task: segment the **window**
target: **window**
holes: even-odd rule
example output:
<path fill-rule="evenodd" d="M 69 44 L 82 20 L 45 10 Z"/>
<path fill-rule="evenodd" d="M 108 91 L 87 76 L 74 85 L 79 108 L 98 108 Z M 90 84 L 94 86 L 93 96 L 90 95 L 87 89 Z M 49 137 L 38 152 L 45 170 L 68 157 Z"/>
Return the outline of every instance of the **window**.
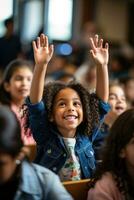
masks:
<path fill-rule="evenodd" d="M 44 32 L 48 35 L 51 40 L 61 40 L 63 41 L 70 40 L 72 36 L 72 27 L 73 9 L 73 0 L 48 0 L 46 4 L 47 6 L 46 5 L 47 16 L 45 13 L 46 19 L 45 18 L 46 25 L 45 30 Z"/>
<path fill-rule="evenodd" d="M 26 1 L 24 4 L 23 16 L 22 27 L 22 31 L 21 36 L 22 40 L 25 44 L 26 41 L 26 43 L 31 41 L 31 40 L 35 39 L 35 38 L 38 34 L 38 33 L 42 27 L 43 21 L 43 10 L 42 1 L 38 1 L 32 0 L 34 1 Z"/>
<path fill-rule="evenodd" d="M 5 22 L 3 21 L 13 15 L 13 0 L 3 0 L 5 1 L 1 0 L 0 1 L 0 6 L 1 4 L 0 9 L 0 36 L 2 36 L 3 35 L 5 31 L 5 27 L 3 22 Z"/>

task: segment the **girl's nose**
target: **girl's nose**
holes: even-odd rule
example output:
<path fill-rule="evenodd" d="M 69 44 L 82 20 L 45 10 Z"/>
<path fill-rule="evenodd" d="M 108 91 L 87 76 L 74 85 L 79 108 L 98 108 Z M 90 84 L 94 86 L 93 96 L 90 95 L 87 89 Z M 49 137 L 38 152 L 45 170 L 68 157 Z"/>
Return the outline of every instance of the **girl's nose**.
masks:
<path fill-rule="evenodd" d="M 116 99 L 119 101 L 117 102 L 122 102 L 122 99 L 120 98 Z"/>
<path fill-rule="evenodd" d="M 68 111 L 74 111 L 74 109 L 75 108 L 72 107 L 68 108 Z"/>

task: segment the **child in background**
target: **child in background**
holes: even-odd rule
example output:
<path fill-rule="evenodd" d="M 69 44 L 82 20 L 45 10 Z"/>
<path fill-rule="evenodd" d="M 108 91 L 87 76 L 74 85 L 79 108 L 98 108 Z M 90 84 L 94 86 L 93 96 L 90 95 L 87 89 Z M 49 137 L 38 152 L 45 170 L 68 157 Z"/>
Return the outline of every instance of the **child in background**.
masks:
<path fill-rule="evenodd" d="M 0 199 L 3 200 L 72 200 L 72 198 L 65 189 L 59 179 L 59 177 L 49 170 L 45 168 L 29 162 L 27 159 L 20 160 L 20 156 L 22 152 L 23 144 L 21 137 L 21 129 L 20 124 L 17 119 L 14 113 L 8 107 L 1 105 L 0 108 L 0 122 Z"/>
<path fill-rule="evenodd" d="M 31 83 L 33 75 L 33 67 L 30 62 L 26 61 L 27 60 L 16 59 L 9 63 L 9 64 L 6 68 L 5 72 L 4 72 L 2 81 L 0 87 L 0 103 L 4 105 L 7 105 L 14 111 L 18 118 L 21 124 L 22 132 L 22 139 L 25 145 L 34 144 L 35 144 L 35 142 L 30 131 L 30 129 L 27 129 L 27 131 L 25 131 L 24 123 L 25 119 L 23 117 L 22 119 L 23 109 L 22 105 L 24 104 L 25 98 L 29 95 L 30 91 Z"/>
<path fill-rule="evenodd" d="M 46 72 L 48 63 L 53 55 L 53 45 L 49 45 L 47 36 L 41 33 L 41 36 L 37 38 L 37 42 L 33 41 L 33 45 L 35 62 L 35 67 L 30 94 L 30 98 L 26 100 L 29 111 L 29 116 L 30 126 L 34 137 L 37 143 L 37 156 L 35 162 L 50 169 L 59 175 L 62 181 L 71 180 L 77 180 L 91 177 L 93 172 L 95 169 L 95 164 L 94 151 L 92 147 L 92 142 L 96 139 L 97 135 L 96 133 L 99 125 L 102 121 L 105 115 L 109 109 L 109 105 L 107 104 L 108 96 L 108 76 L 107 67 L 109 55 L 108 52 L 108 43 L 103 48 L 103 39 L 99 39 L 97 34 L 94 38 L 89 39 L 92 49 L 90 53 L 96 63 L 97 69 L 97 81 L 96 94 L 90 94 L 80 83 L 72 82 L 66 83 L 60 82 L 56 82 L 49 83 L 44 86 Z"/>
<path fill-rule="evenodd" d="M 94 187 L 89 190 L 88 196 L 88 200 L 133 200 L 134 198 L 134 109 L 130 109 L 121 114 L 116 120 L 112 126 L 105 145 L 102 160 L 102 162 L 99 168 L 96 172 L 96 173 L 95 180 L 94 178 L 95 183 Z"/>
<path fill-rule="evenodd" d="M 101 157 L 100 159 L 101 149 L 105 139 L 108 135 L 109 134 L 109 130 L 112 125 L 119 115 L 123 113 L 127 108 L 127 101 L 125 95 L 124 89 L 123 89 L 122 85 L 117 82 L 114 82 L 110 84 L 109 89 L 109 98 L 108 103 L 110 104 L 111 108 L 111 110 L 107 113 L 105 117 L 104 122 L 101 127 L 97 138 L 94 142 L 94 146 L 95 156 L 97 161 L 100 161 Z"/>

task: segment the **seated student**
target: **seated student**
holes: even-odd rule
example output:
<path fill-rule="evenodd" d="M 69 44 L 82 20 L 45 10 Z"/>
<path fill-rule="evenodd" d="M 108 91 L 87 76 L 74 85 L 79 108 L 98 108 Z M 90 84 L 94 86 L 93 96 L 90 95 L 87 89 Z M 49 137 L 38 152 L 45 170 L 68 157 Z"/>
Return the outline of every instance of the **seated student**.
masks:
<path fill-rule="evenodd" d="M 109 96 L 108 103 L 110 104 L 111 108 L 111 110 L 107 113 L 105 117 L 104 122 L 101 126 L 99 132 L 97 139 L 95 140 L 93 144 L 94 146 L 95 156 L 97 161 L 100 161 L 101 157 L 100 159 L 101 149 L 102 147 L 105 139 L 108 135 L 109 134 L 109 130 L 112 125 L 119 115 L 124 112 L 127 108 L 127 102 L 124 90 L 122 86 L 122 85 L 117 82 L 112 82 L 109 87 Z"/>
<path fill-rule="evenodd" d="M 15 115 L 9 108 L 4 106 L 0 106 L 0 199 L 7 200 L 64 200 L 72 200 L 72 198 L 67 192 L 59 180 L 58 176 L 49 170 L 43 167 L 39 166 L 35 164 L 32 164 L 26 160 L 22 159 L 22 153 L 20 154 L 23 144 L 21 138 L 21 132 L 20 125 Z"/>
<path fill-rule="evenodd" d="M 134 198 L 134 109 L 130 109 L 121 114 L 116 120 L 112 126 L 105 145 L 102 162 L 97 171 L 96 171 L 94 187 L 89 189 L 88 196 L 87 200 L 133 200 Z"/>
<path fill-rule="evenodd" d="M 25 121 L 26 121 L 25 117 L 22 117 L 23 115 L 24 106 L 23 106 L 25 99 L 29 94 L 33 75 L 33 68 L 32 64 L 28 61 L 23 59 L 15 59 L 10 62 L 6 68 L 6 69 L 3 74 L 3 78 L 1 83 L 0 86 L 0 102 L 1 104 L 9 106 L 16 115 L 21 125 L 21 136 L 24 144 L 27 145 L 32 145 L 36 144 L 31 133 L 31 130 L 29 129 L 25 130 Z"/>

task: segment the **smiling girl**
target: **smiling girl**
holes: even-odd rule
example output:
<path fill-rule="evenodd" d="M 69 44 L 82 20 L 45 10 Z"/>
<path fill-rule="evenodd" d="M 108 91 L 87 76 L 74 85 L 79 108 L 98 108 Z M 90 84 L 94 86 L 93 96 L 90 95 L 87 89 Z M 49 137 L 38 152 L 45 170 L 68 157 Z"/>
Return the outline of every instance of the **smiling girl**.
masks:
<path fill-rule="evenodd" d="M 108 58 L 108 43 L 103 48 L 103 40 L 98 38 L 98 35 L 89 39 L 92 49 L 90 52 L 92 57 L 96 63 L 97 67 L 97 81 L 96 94 L 89 94 L 87 90 L 79 83 L 73 82 L 66 83 L 60 82 L 56 82 L 49 83 L 44 87 L 47 65 L 53 54 L 53 45 L 49 45 L 47 36 L 41 33 L 41 36 L 37 38 L 37 42 L 33 41 L 33 45 L 35 62 L 35 66 L 31 89 L 30 94 L 30 98 L 26 100 L 29 111 L 29 116 L 30 126 L 34 137 L 37 143 L 37 153 L 36 162 L 52 170 L 59 175 L 62 181 L 69 180 L 78 180 L 82 178 L 87 178 L 91 177 L 95 167 L 94 151 L 92 147 L 92 142 L 96 139 L 98 126 L 102 121 L 105 115 L 109 109 L 109 105 L 107 104 L 108 96 L 108 74 L 107 70 Z"/>
<path fill-rule="evenodd" d="M 33 75 L 33 68 L 30 62 L 20 59 L 16 59 L 9 63 L 3 75 L 3 79 L 0 86 L 0 103 L 4 105 L 8 105 L 15 113 L 20 122 L 22 130 L 22 139 L 24 143 L 24 144 L 28 145 L 31 144 L 35 144 L 35 142 L 29 129 L 25 132 L 24 124 L 25 124 L 24 120 L 25 121 L 24 117 L 22 120 L 23 110 L 22 104 L 23 106 L 25 99 L 29 94 L 30 92 L 31 83 Z"/>

